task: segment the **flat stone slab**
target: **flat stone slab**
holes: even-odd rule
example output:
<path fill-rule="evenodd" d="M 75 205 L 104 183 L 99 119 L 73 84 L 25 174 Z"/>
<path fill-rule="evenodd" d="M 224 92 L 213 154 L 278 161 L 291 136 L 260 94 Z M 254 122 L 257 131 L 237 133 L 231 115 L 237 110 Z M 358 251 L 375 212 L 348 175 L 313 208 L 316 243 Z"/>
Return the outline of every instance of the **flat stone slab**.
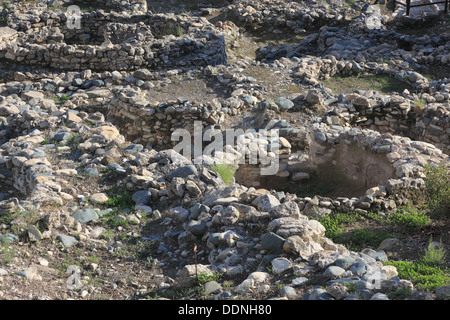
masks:
<path fill-rule="evenodd" d="M 7 27 L 1 27 L 0 30 L 0 50 L 7 44 L 5 43 L 9 43 L 12 41 L 17 37 L 18 33 L 17 31 L 11 28 Z"/>

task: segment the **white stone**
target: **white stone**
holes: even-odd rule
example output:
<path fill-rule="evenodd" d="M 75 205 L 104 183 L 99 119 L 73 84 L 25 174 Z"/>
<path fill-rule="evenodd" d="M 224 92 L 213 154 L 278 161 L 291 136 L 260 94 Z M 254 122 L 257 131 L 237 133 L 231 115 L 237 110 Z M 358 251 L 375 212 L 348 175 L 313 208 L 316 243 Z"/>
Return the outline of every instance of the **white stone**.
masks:
<path fill-rule="evenodd" d="M 280 274 L 285 271 L 289 269 L 292 265 L 290 261 L 288 259 L 281 257 L 280 258 L 276 258 L 272 260 L 271 265 L 272 263 L 272 269 L 275 274 Z"/>

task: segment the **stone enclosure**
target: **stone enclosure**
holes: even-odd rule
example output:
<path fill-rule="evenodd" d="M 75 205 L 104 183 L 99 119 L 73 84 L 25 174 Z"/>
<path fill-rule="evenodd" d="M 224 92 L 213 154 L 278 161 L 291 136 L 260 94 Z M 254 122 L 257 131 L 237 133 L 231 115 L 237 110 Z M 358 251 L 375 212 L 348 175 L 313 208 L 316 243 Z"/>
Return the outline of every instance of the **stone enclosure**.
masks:
<path fill-rule="evenodd" d="M 74 16 L 67 12 L 46 12 L 31 14 L 13 15 L 8 28 L 2 30 L 1 34 L 16 40 L 5 44 L 0 53 L 0 58 L 23 64 L 65 70 L 108 70 L 112 71 L 133 70 L 141 68 L 156 69 L 170 69 L 196 67 L 226 63 L 226 59 L 224 37 L 205 19 L 179 15 L 137 14 L 126 16 L 113 11 L 109 12 L 99 9 L 91 12 L 83 12 L 76 18 L 80 20 L 80 28 L 72 27 Z"/>

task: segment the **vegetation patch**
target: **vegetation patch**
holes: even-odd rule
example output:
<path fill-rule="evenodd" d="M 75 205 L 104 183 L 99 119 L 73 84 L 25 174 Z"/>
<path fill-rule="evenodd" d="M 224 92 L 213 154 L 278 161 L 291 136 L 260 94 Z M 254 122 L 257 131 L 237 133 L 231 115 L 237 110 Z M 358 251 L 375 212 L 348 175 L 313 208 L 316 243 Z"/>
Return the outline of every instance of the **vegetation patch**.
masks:
<path fill-rule="evenodd" d="M 359 251 L 368 247 L 375 248 L 386 238 L 406 236 L 412 231 L 419 231 L 425 228 L 431 224 L 430 217 L 424 212 L 409 206 L 407 206 L 393 211 L 385 215 L 374 212 L 364 213 L 358 211 L 354 212 L 334 212 L 318 219 L 326 229 L 325 235 L 336 243 L 340 243 L 355 251 Z"/>
<path fill-rule="evenodd" d="M 375 90 L 386 94 L 394 92 L 401 92 L 406 89 L 410 90 L 412 89 L 410 85 L 395 78 L 385 75 L 365 75 L 361 74 L 359 75 L 346 77 L 338 76 L 332 77 L 326 80 L 321 80 L 322 84 L 331 89 L 335 94 L 348 93 L 357 90 Z"/>
<path fill-rule="evenodd" d="M 385 265 L 391 265 L 396 267 L 400 278 L 410 280 L 418 289 L 426 291 L 432 291 L 439 287 L 449 285 L 450 283 L 450 269 L 445 262 L 445 260 L 447 253 L 441 242 L 437 248 L 430 237 L 429 244 L 422 257 L 422 258 L 416 261 L 387 261 Z"/>
<path fill-rule="evenodd" d="M 236 171 L 236 167 L 233 165 L 223 163 L 225 164 L 214 164 L 210 166 L 210 169 L 219 174 L 226 185 L 229 185 L 233 180 Z"/>
<path fill-rule="evenodd" d="M 111 190 L 107 192 L 108 197 L 108 201 L 106 202 L 106 206 L 110 208 L 117 208 L 122 209 L 127 208 L 131 208 L 133 204 L 132 197 L 130 193 L 126 188 L 118 186 L 114 186 Z"/>
<path fill-rule="evenodd" d="M 444 163 L 437 165 L 425 165 L 425 189 L 424 193 L 425 199 L 423 207 L 432 213 L 444 217 L 450 217 L 450 180 L 449 167 Z"/>

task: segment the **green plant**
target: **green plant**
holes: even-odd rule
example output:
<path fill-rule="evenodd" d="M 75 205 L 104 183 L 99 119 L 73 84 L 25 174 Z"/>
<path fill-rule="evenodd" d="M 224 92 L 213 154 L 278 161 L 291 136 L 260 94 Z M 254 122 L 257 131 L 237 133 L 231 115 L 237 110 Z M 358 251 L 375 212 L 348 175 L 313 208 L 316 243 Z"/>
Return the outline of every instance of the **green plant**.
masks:
<path fill-rule="evenodd" d="M 430 236 L 429 244 L 422 257 L 416 261 L 388 261 L 384 263 L 387 265 L 392 265 L 396 267 L 400 278 L 410 280 L 418 289 L 426 291 L 431 291 L 439 287 L 449 285 L 450 283 L 450 269 L 446 263 L 446 257 L 447 253 L 441 242 L 438 248 L 436 248 Z"/>
<path fill-rule="evenodd" d="M 16 250 L 12 247 L 11 247 L 9 242 L 7 241 L 0 241 L 0 245 L 2 246 L 2 260 L 3 264 L 8 264 L 12 263 L 14 257 L 16 253 Z"/>
<path fill-rule="evenodd" d="M 441 241 L 437 249 L 435 245 L 434 245 L 432 241 L 432 237 L 430 237 L 429 243 L 427 249 L 426 249 L 421 261 L 429 265 L 444 265 L 447 253 Z"/>
<path fill-rule="evenodd" d="M 426 103 L 426 100 L 422 99 L 415 99 L 414 101 L 414 105 L 420 107 L 424 107 Z"/>
<path fill-rule="evenodd" d="M 219 174 L 226 185 L 229 185 L 232 181 L 234 177 L 236 171 L 236 167 L 234 165 L 228 164 L 222 163 L 224 164 L 214 164 L 210 166 L 210 169 Z"/>
<path fill-rule="evenodd" d="M 210 281 L 215 281 L 221 278 L 222 277 L 222 273 L 218 272 L 214 272 L 210 273 L 203 272 L 196 275 L 196 279 L 195 277 L 198 286 L 201 286 L 206 283 Z"/>
<path fill-rule="evenodd" d="M 69 146 L 72 152 L 75 152 L 81 142 L 81 141 L 79 138 L 80 135 L 78 134 L 72 134 L 66 141 L 60 144 L 62 146 Z"/>
<path fill-rule="evenodd" d="M 387 216 L 386 221 L 392 225 L 401 225 L 407 228 L 416 230 L 421 229 L 430 223 L 430 219 L 427 214 L 421 211 L 416 208 L 409 206 L 396 210 Z"/>
<path fill-rule="evenodd" d="M 384 93 L 391 93 L 392 91 L 401 92 L 405 89 L 412 89 L 409 85 L 402 81 L 396 78 L 385 75 L 368 75 L 360 74 L 355 76 L 346 76 L 348 77 L 336 76 L 332 77 L 326 80 L 321 81 L 324 85 L 332 90 L 335 94 L 346 93 L 351 92 L 355 90 L 375 90 Z"/>
<path fill-rule="evenodd" d="M 116 186 L 107 192 L 108 196 L 108 201 L 106 202 L 106 206 L 112 208 L 131 208 L 133 204 L 132 197 L 130 193 L 125 187 Z"/>
<path fill-rule="evenodd" d="M 184 31 L 182 27 L 178 25 L 176 25 L 172 23 L 167 23 L 162 31 L 163 35 L 173 35 L 179 37 L 183 36 L 184 35 Z"/>
<path fill-rule="evenodd" d="M 103 215 L 101 219 L 103 223 L 107 224 L 108 226 L 112 228 L 123 227 L 128 227 L 129 223 L 129 221 L 122 215 L 123 211 L 119 209 L 114 209 L 114 210 L 104 215 Z"/>
<path fill-rule="evenodd" d="M 438 165 L 426 165 L 424 168 L 426 177 L 424 178 L 425 184 L 425 207 L 433 213 L 439 216 L 450 216 L 450 177 L 448 165 L 443 162 Z"/>
<path fill-rule="evenodd" d="M 334 212 L 329 215 L 323 216 L 317 220 L 325 227 L 326 231 L 325 235 L 330 239 L 334 239 L 338 237 L 338 236 L 342 234 L 342 227 L 346 224 L 354 222 L 361 218 L 357 214 L 350 212 L 346 213 L 340 212 Z"/>
<path fill-rule="evenodd" d="M 100 258 L 96 256 L 90 255 L 86 258 L 86 262 L 91 263 L 99 264 L 98 263 L 100 262 Z"/>
<path fill-rule="evenodd" d="M 365 228 L 357 228 L 345 233 L 342 232 L 334 237 L 333 241 L 343 244 L 350 249 L 355 251 L 359 251 L 365 248 L 370 247 L 375 247 L 383 240 L 392 236 L 390 234 L 388 231 L 381 230 L 381 231 L 376 230 L 372 230 Z"/>
<path fill-rule="evenodd" d="M 411 287 L 409 287 L 405 286 L 405 287 L 400 288 L 393 292 L 391 292 L 387 294 L 389 299 L 392 300 L 404 300 L 411 296 L 413 291 Z"/>
<path fill-rule="evenodd" d="M 383 240 L 393 236 L 388 230 L 369 227 L 371 226 L 366 223 L 373 222 L 383 223 L 381 216 L 377 215 L 376 213 L 370 212 L 364 215 L 358 212 L 332 212 L 331 214 L 318 218 L 318 221 L 326 228 L 325 236 L 333 240 L 333 242 L 342 244 L 355 251 L 359 251 L 367 247 L 375 247 Z"/>
<path fill-rule="evenodd" d="M 67 95 L 65 94 L 59 97 L 56 97 L 54 100 L 55 104 L 61 104 L 70 99 L 71 98 Z"/>
<path fill-rule="evenodd" d="M 396 267 L 398 274 L 401 279 L 406 279 L 412 282 L 419 290 L 430 291 L 435 290 L 436 288 L 450 284 L 450 271 L 448 267 L 442 268 L 439 266 L 430 265 L 426 263 L 422 262 L 404 261 L 387 261 L 384 265 L 391 265 Z"/>

